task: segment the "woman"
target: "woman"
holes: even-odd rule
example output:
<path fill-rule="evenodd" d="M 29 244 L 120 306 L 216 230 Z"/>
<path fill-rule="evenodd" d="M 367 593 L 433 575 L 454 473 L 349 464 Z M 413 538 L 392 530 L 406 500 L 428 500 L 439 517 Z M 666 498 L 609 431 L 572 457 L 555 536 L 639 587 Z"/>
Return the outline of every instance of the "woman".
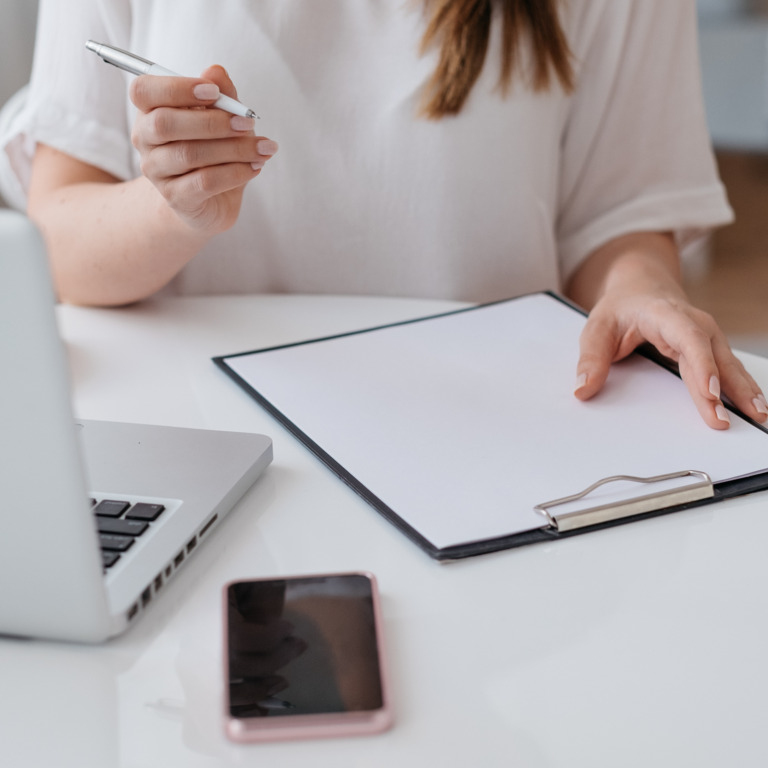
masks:
<path fill-rule="evenodd" d="M 410 295 L 485 301 L 543 289 L 560 290 L 590 311 L 576 376 L 576 396 L 586 400 L 601 389 L 611 365 L 647 339 L 677 363 L 702 418 L 714 429 L 729 426 L 720 390 L 751 418 L 766 420 L 768 407 L 760 390 L 733 355 L 712 318 L 690 306 L 679 283 L 679 249 L 731 217 L 708 142 L 699 88 L 694 1 L 636 0 L 428 0 L 418 3 L 348 0 L 310 4 L 294 0 L 243 0 L 215 5 L 199 0 L 78 0 L 66 4 L 43 0 L 30 99 L 9 149 L 33 159 L 28 210 L 48 237 L 56 286 L 64 301 L 111 306 L 135 301 L 161 290 L 185 293 L 286 291 Z M 226 61 L 230 74 L 213 65 L 198 78 L 128 78 L 83 49 L 86 38 L 125 48 L 177 71 L 194 73 L 206 62 Z M 262 116 L 254 122 L 210 108 L 220 91 L 236 97 L 235 82 L 244 100 Z"/>

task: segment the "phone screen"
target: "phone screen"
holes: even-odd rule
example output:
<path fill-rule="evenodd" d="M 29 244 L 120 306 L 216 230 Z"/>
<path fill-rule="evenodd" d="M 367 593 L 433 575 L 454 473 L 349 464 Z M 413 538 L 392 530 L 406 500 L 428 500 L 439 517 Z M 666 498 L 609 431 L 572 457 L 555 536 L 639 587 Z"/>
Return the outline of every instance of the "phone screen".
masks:
<path fill-rule="evenodd" d="M 371 579 L 364 574 L 337 575 L 237 582 L 229 585 L 227 591 L 227 629 L 229 714 L 235 718 L 270 718 L 312 714 L 357 712 L 380 709 L 384 703 L 377 637 L 376 610 Z"/>

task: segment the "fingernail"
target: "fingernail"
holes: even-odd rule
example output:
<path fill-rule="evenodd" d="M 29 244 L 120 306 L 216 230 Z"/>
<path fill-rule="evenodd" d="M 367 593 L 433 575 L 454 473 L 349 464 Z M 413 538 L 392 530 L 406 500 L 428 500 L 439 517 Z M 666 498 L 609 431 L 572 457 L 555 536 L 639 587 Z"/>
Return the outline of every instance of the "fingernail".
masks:
<path fill-rule="evenodd" d="M 726 423 L 730 424 L 730 418 L 726 409 L 722 404 L 717 404 L 715 407 L 715 411 L 718 419 Z"/>
<path fill-rule="evenodd" d="M 765 398 L 761 396 L 753 398 L 752 403 L 758 413 L 768 415 L 768 406 L 766 405 Z"/>
<path fill-rule="evenodd" d="M 719 380 L 717 376 L 712 376 L 709 381 L 709 391 L 711 395 L 715 398 L 719 398 L 720 394 L 720 384 Z"/>
<path fill-rule="evenodd" d="M 262 155 L 267 156 L 271 156 L 275 154 L 278 150 L 278 144 L 271 140 L 265 139 L 261 139 L 257 144 L 257 151 Z"/>
<path fill-rule="evenodd" d="M 264 167 L 264 161 L 256 161 L 251 163 L 251 167 L 255 170 L 259 170 Z"/>
<path fill-rule="evenodd" d="M 587 373 L 582 373 L 577 376 L 574 391 L 578 391 L 586 385 L 587 379 Z"/>
<path fill-rule="evenodd" d="M 218 99 L 220 92 L 219 87 L 212 83 L 204 83 L 196 85 L 193 89 L 193 93 L 196 98 L 203 101 L 208 101 Z"/>
<path fill-rule="evenodd" d="M 255 124 L 255 119 L 237 115 L 231 116 L 230 122 L 231 128 L 236 131 L 249 131 L 253 129 Z"/>

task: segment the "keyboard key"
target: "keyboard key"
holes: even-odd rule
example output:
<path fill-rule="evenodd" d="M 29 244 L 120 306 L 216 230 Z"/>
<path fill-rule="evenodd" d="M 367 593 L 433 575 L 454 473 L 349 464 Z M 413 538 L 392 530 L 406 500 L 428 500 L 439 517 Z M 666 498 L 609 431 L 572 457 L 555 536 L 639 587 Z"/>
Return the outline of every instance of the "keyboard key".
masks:
<path fill-rule="evenodd" d="M 138 502 L 131 508 L 129 512 L 125 515 L 126 519 L 152 521 L 156 520 L 165 509 L 164 505 Z"/>
<path fill-rule="evenodd" d="M 135 520 L 117 519 L 105 517 L 97 517 L 97 524 L 99 533 L 106 533 L 135 536 L 141 535 L 150 526 L 146 522 Z"/>
<path fill-rule="evenodd" d="M 106 551 L 102 551 L 102 559 L 104 568 L 109 568 L 113 566 L 120 558 L 120 554 L 116 552 Z"/>
<path fill-rule="evenodd" d="M 107 533 L 100 533 L 99 536 L 100 545 L 103 550 L 123 552 L 130 548 L 134 543 L 134 537 Z"/>
<path fill-rule="evenodd" d="M 94 514 L 107 517 L 120 517 L 130 506 L 129 502 L 113 500 L 103 500 L 94 507 Z"/>

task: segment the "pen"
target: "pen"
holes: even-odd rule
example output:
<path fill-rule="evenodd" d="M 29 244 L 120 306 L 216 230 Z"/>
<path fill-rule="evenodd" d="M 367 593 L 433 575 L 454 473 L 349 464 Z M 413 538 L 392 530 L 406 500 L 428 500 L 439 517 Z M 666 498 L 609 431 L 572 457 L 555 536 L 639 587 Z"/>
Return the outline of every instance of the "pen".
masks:
<path fill-rule="evenodd" d="M 153 62 L 121 49 L 91 40 L 87 40 L 86 48 L 94 52 L 106 62 L 135 75 L 142 75 L 146 74 L 158 76 L 164 76 L 183 77 L 181 75 Z M 232 98 L 222 94 L 216 101 L 213 106 L 235 115 L 251 118 L 258 118 L 254 111 Z"/>

